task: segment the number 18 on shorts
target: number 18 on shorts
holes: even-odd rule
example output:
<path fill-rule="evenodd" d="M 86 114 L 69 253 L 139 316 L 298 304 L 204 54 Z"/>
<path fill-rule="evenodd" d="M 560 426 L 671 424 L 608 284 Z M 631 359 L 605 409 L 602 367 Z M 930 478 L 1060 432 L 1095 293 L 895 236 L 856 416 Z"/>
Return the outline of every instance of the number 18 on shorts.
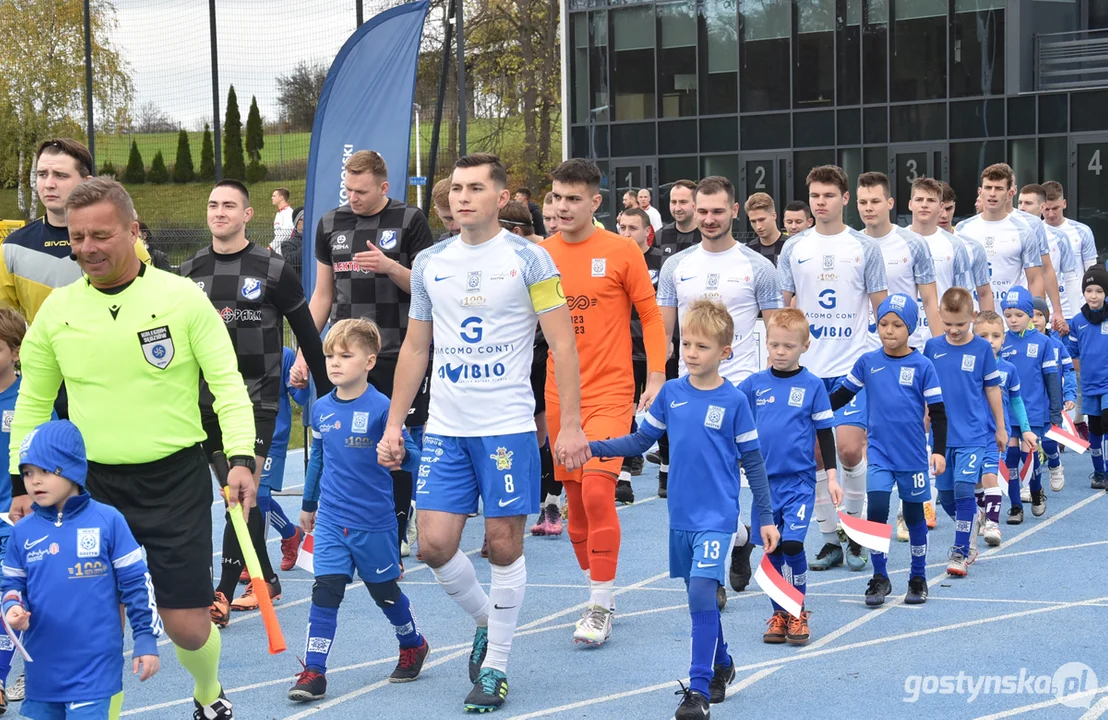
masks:
<path fill-rule="evenodd" d="M 421 461 L 415 488 L 416 501 L 418 508 L 460 514 L 477 513 L 479 498 L 483 503 L 485 517 L 506 517 L 538 513 L 539 504 L 540 462 L 535 432 L 482 437 L 459 437 L 428 434 L 424 435 Z"/>

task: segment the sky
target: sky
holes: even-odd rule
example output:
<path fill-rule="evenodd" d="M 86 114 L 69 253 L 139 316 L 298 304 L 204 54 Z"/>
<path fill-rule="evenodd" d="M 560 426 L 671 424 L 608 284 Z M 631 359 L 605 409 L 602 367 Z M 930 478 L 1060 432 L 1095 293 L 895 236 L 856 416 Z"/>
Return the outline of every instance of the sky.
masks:
<path fill-rule="evenodd" d="M 217 0 L 218 56 L 221 118 L 224 112 L 228 87 L 234 84 L 244 123 L 251 97 L 256 95 L 262 115 L 268 121 L 279 120 L 276 77 L 289 74 L 300 61 L 319 62 L 327 67 L 356 26 L 355 0 Z M 152 101 L 174 121 L 189 130 L 199 129 L 211 117 L 212 99 L 208 0 L 114 0 L 118 25 L 111 37 L 129 65 L 134 86 L 134 110 Z M 365 0 L 365 19 L 400 0 Z"/>

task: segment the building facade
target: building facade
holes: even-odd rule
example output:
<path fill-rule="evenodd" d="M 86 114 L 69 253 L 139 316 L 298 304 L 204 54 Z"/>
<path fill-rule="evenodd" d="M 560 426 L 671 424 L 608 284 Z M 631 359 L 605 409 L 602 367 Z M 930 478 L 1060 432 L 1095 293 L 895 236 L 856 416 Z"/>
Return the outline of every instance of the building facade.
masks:
<path fill-rule="evenodd" d="M 1057 180 L 1066 187 L 1067 214 L 1094 227 L 1102 253 L 1108 250 L 1108 0 L 688 0 L 644 2 L 613 0 L 564 0 L 564 128 L 570 156 L 594 158 L 607 178 L 600 218 L 607 221 L 627 188 L 651 187 L 657 206 L 668 219 L 668 189 L 675 180 L 721 174 L 732 180 L 740 199 L 758 190 L 770 193 L 779 209 L 791 199 L 807 200 L 805 177 L 811 166 L 840 164 L 852 177 L 870 169 L 887 172 L 894 184 L 898 217 L 906 220 L 910 182 L 923 174 L 949 181 L 958 195 L 957 218 L 973 215 L 980 170 L 994 162 L 1010 162 L 1020 184 Z"/>

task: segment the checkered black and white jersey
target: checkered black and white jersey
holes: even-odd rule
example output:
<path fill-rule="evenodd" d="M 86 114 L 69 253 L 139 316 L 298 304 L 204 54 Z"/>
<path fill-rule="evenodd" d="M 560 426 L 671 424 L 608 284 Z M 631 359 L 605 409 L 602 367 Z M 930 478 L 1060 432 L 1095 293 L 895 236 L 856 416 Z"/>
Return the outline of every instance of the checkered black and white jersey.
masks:
<path fill-rule="evenodd" d="M 209 298 L 223 319 L 235 348 L 239 369 L 255 407 L 277 411 L 281 390 L 283 339 L 283 318 L 306 302 L 300 281 L 296 273 L 283 258 L 262 247 L 250 243 L 244 250 L 229 254 L 217 254 L 209 245 L 182 262 L 179 274 L 194 281 Z M 206 385 L 202 382 L 200 400 L 202 406 L 212 406 L 213 398 Z"/>
<path fill-rule="evenodd" d="M 352 257 L 373 244 L 387 256 L 410 269 L 416 255 L 435 243 L 426 219 L 420 209 L 391 199 L 380 213 L 369 216 L 357 216 L 347 204 L 325 214 L 318 224 L 315 239 L 315 256 L 318 261 L 332 267 L 334 278 L 334 293 L 330 321 L 361 317 L 375 321 L 381 330 L 382 346 L 379 356 L 383 358 L 397 358 L 408 323 L 410 295 L 399 288 L 387 275 L 360 271 Z"/>

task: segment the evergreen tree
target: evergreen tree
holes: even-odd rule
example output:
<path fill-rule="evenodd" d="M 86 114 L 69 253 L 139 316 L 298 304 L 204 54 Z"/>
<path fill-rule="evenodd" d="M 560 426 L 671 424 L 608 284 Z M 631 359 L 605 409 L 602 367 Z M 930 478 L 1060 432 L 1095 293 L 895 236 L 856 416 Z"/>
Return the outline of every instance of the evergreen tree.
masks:
<path fill-rule="evenodd" d="M 252 99 L 246 126 L 246 153 L 250 160 L 257 163 L 261 163 L 261 152 L 264 147 L 264 137 L 263 126 L 255 95 Z"/>
<path fill-rule="evenodd" d="M 202 143 L 201 158 L 198 179 L 205 182 L 213 181 L 215 177 L 214 146 L 212 133 L 209 124 L 205 123 Z"/>
<path fill-rule="evenodd" d="M 164 160 L 163 153 L 159 149 L 153 158 L 151 167 L 147 175 L 147 180 L 153 184 L 164 184 L 169 182 L 170 176 Z"/>
<path fill-rule="evenodd" d="M 242 123 L 235 90 L 231 85 L 228 95 L 223 134 L 223 179 L 245 180 L 245 163 L 242 133 Z"/>
<path fill-rule="evenodd" d="M 117 171 L 113 163 L 110 160 L 105 162 L 103 166 L 100 169 L 98 175 L 103 176 L 108 176 L 115 178 L 117 174 Z"/>
<path fill-rule="evenodd" d="M 136 143 L 133 139 L 132 141 L 127 166 L 124 173 L 124 182 L 130 184 L 142 184 L 145 180 L 145 170 L 143 160 Z"/>
<path fill-rule="evenodd" d="M 192 158 L 188 133 L 182 129 L 179 133 L 178 142 L 173 173 L 173 181 L 176 183 L 185 183 L 192 182 L 195 178 L 195 172 Z"/>

